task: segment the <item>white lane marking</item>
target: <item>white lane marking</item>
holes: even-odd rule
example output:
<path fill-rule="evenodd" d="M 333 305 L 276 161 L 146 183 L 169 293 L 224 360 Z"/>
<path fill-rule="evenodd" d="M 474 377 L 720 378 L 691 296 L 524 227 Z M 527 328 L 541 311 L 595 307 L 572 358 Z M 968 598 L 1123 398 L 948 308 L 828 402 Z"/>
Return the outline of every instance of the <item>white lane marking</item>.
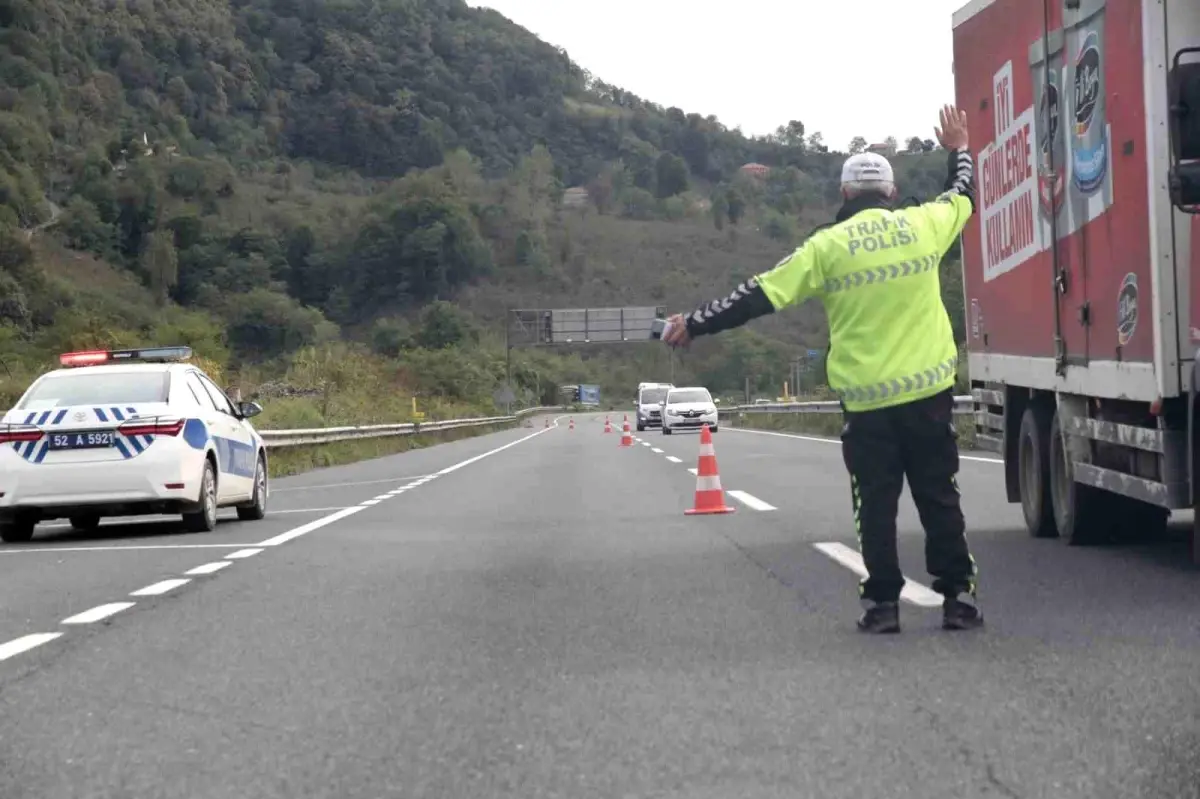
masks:
<path fill-rule="evenodd" d="M 335 513 L 318 519 L 294 529 L 270 538 L 258 543 L 257 546 L 275 546 L 291 540 L 350 516 L 365 509 L 363 506 L 351 506 L 343 509 Z"/>
<path fill-rule="evenodd" d="M 376 501 L 381 501 L 387 499 L 391 497 L 391 493 L 384 493 L 386 494 L 379 495 L 373 498 Z"/>
<path fill-rule="evenodd" d="M 227 561 L 216 561 L 196 567 L 183 573 L 186 575 L 194 576 L 211 574 L 233 564 Z"/>
<path fill-rule="evenodd" d="M 647 441 L 643 441 L 640 443 L 644 446 L 649 447 L 651 446 L 651 443 Z"/>
<path fill-rule="evenodd" d="M 177 522 L 179 516 L 169 515 L 148 515 L 136 517 L 110 517 L 105 519 L 104 529 L 108 530 L 113 528 L 141 526 Z M 331 507 L 282 509 L 271 509 L 270 514 L 309 513 L 322 513 L 341 509 L 346 506 Z M 71 525 L 66 522 L 52 522 L 38 524 L 38 530 L 48 530 L 71 529 Z M 238 518 L 234 515 L 218 515 L 218 522 L 234 521 Z M 270 492 L 275 493 L 273 487 Z"/>
<path fill-rule="evenodd" d="M 451 473 L 470 464 L 524 442 L 540 435 L 552 428 L 543 428 L 543 429 L 502 446 L 471 458 L 464 461 L 441 470 L 435 475 L 443 475 Z M 556 426 L 559 419 L 555 419 Z"/>
<path fill-rule="evenodd" d="M 682 463 L 681 459 L 678 458 L 674 456 L 666 456 L 666 459 L 671 462 L 676 463 Z"/>
<path fill-rule="evenodd" d="M 98 606 L 63 620 L 61 624 L 85 624 L 100 621 L 135 605 L 133 602 L 118 602 Z"/>
<path fill-rule="evenodd" d="M 0 645 L 0 661 L 3 661 L 60 637 L 63 633 L 40 633 L 30 634 L 13 640 Z"/>
<path fill-rule="evenodd" d="M 400 477 L 360 481 L 326 484 L 282 487 L 271 486 L 270 493 L 310 490 L 356 486 L 406 482 L 426 477 L 429 475 L 412 475 Z"/>
<path fill-rule="evenodd" d="M 697 475 L 698 469 L 699 468 L 688 468 L 687 472 L 689 472 L 693 475 Z"/>
<path fill-rule="evenodd" d="M 225 560 L 242 559 L 251 557 L 264 551 L 262 548 L 245 548 L 229 554 L 225 556 Z"/>
<path fill-rule="evenodd" d="M 867 576 L 867 570 L 860 554 L 843 544 L 835 542 L 815 543 L 814 547 L 837 562 L 864 578 Z M 944 598 L 927 587 L 911 580 L 906 575 L 904 587 L 901 592 L 901 599 L 922 607 L 942 607 Z"/>
<path fill-rule="evenodd" d="M 371 499 L 373 500 L 368 500 L 361 503 L 362 506 L 371 506 L 379 504 L 382 501 L 378 499 Z"/>
<path fill-rule="evenodd" d="M 733 497 L 748 507 L 760 511 L 772 511 L 778 509 L 768 503 L 746 492 L 739 490 L 727 490 L 726 493 Z"/>
<path fill-rule="evenodd" d="M 336 511 L 344 510 L 347 506 L 335 506 L 333 507 L 312 508 L 294 509 L 273 509 L 269 511 L 271 514 L 286 513 L 312 513 Z"/>
<path fill-rule="evenodd" d="M 176 578 L 161 581 L 138 590 L 131 593 L 130 596 L 158 596 L 188 583 L 192 581 L 188 579 Z"/>
<path fill-rule="evenodd" d="M 663 450 L 661 449 L 652 447 L 652 452 L 656 454 L 663 454 Z"/>
<path fill-rule="evenodd" d="M 357 505 L 342 509 L 328 516 L 320 518 L 301 526 L 258 543 L 257 546 L 276 546 L 282 544 L 348 517 L 365 509 L 367 505 Z M 427 481 L 441 475 L 448 474 L 480 460 L 550 431 L 558 426 L 559 417 L 554 420 L 554 427 L 542 429 L 489 451 L 460 462 L 421 479 Z"/>
<path fill-rule="evenodd" d="M 133 551 L 175 549 L 191 549 L 230 548 L 250 545 L 238 543 L 228 544 L 194 544 L 154 545 L 102 546 L 78 547 L 69 547 L 49 546 L 0 549 L 0 555 L 9 554 L 44 552 L 56 553 L 61 552 L 123 551 L 128 550 Z"/>
<path fill-rule="evenodd" d="M 745 428 L 726 427 L 725 429 L 735 432 L 781 437 L 820 443 L 842 445 L 840 439 L 827 438 L 769 431 L 764 431 Z M 987 463 L 1003 464 L 1003 459 L 964 455 L 960 455 L 960 460 L 973 461 Z"/>

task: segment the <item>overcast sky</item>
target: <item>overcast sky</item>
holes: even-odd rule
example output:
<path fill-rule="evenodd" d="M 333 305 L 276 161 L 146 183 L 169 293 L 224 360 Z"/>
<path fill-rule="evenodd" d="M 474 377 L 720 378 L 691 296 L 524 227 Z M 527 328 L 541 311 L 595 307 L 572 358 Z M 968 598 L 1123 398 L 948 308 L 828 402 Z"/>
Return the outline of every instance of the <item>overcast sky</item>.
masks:
<path fill-rule="evenodd" d="M 821 131 L 828 146 L 843 150 L 853 136 L 862 135 L 871 143 L 893 134 L 900 141 L 914 135 L 930 139 L 941 104 L 953 101 L 951 14 L 967 0 L 840 0 L 738 0 L 719 4 L 710 0 L 467 0 L 472 5 L 490 6 L 546 41 L 566 49 L 574 61 L 598 77 L 666 107 L 674 106 L 705 115 L 714 114 L 730 128 L 740 126 L 746 134 L 764 134 L 793 118 L 803 122 L 807 133 Z"/>

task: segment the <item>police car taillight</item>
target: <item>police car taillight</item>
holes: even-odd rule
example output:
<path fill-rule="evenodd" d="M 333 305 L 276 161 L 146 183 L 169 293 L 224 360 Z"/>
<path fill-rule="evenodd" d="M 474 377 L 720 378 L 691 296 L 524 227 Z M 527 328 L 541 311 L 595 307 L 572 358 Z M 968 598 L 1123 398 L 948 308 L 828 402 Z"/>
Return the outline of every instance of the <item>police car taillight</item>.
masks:
<path fill-rule="evenodd" d="M 63 354 L 59 356 L 60 364 L 64 366 L 79 366 L 94 365 L 104 363 L 109 360 L 109 353 L 106 351 L 83 351 Z"/>
<path fill-rule="evenodd" d="M 185 423 L 182 419 L 171 417 L 157 417 L 152 419 L 134 419 L 126 422 L 118 427 L 119 432 L 126 436 L 177 436 L 182 430 Z"/>
<path fill-rule="evenodd" d="M 34 426 L 21 424 L 16 425 L 10 424 L 0 424 L 0 444 L 11 443 L 26 443 L 39 441 L 44 435 L 43 431 Z"/>
<path fill-rule="evenodd" d="M 184 346 L 106 351 L 84 351 L 61 354 L 59 358 L 61 365 L 68 367 L 87 366 L 126 361 L 161 362 L 174 362 L 188 360 L 192 354 L 191 348 Z"/>

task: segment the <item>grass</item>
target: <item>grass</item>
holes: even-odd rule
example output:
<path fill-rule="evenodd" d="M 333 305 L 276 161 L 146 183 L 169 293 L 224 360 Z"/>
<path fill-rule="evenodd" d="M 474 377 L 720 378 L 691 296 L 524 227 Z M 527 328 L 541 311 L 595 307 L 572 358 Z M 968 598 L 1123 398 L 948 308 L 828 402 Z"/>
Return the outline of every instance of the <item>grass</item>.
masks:
<path fill-rule="evenodd" d="M 388 456 L 512 428 L 522 423 L 507 422 L 498 424 L 467 428 L 458 428 L 413 436 L 396 436 L 338 442 L 331 444 L 280 448 L 269 451 L 269 473 L 273 478 L 298 474 L 311 470 Z"/>

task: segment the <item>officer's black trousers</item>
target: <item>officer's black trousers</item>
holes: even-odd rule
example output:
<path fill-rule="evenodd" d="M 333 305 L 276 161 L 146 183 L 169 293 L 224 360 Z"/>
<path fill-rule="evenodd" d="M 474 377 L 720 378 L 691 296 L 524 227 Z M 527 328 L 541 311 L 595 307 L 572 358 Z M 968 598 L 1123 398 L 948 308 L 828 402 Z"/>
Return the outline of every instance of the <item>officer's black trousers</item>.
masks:
<path fill-rule="evenodd" d="M 953 389 L 907 404 L 869 411 L 846 413 L 842 436 L 844 461 L 851 477 L 855 519 L 863 559 L 869 576 L 861 584 L 862 598 L 873 601 L 897 601 L 905 581 L 898 562 L 896 521 L 898 502 L 906 476 L 926 534 L 925 553 L 927 571 L 934 577 L 933 590 L 946 595 L 974 594 L 976 569 L 964 536 L 965 526 L 956 477 L 959 466 L 957 439 L 953 425 Z"/>

